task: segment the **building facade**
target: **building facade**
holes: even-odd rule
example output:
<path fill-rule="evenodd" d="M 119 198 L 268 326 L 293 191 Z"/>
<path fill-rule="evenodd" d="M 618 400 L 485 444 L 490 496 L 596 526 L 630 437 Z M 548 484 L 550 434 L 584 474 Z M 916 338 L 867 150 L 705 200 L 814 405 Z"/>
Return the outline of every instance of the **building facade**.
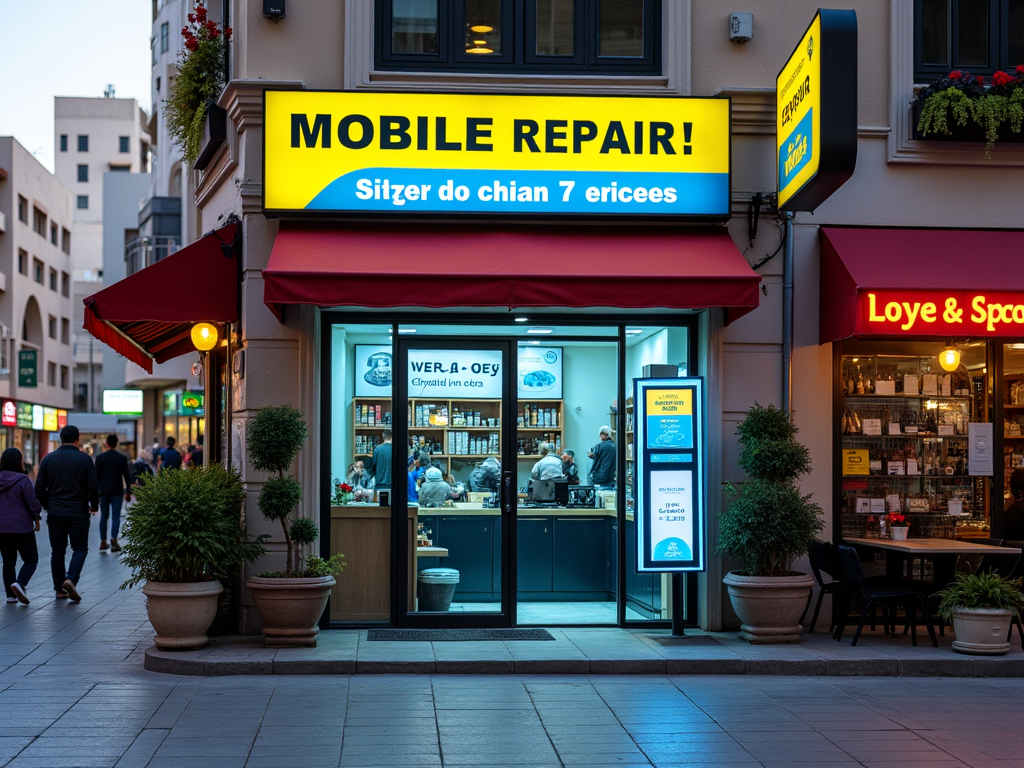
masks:
<path fill-rule="evenodd" d="M 989 237 L 998 230 L 1021 229 L 1014 211 L 1024 151 L 1014 141 L 1000 144 L 988 154 L 982 143 L 925 140 L 917 135 L 911 101 L 939 69 L 955 67 L 959 48 L 937 44 L 936 23 L 915 13 L 913 3 L 854 3 L 858 23 L 857 168 L 853 178 L 813 212 L 795 214 L 792 274 L 784 274 L 784 225 L 752 200 L 777 190 L 776 77 L 818 7 L 809 3 L 754 3 L 752 38 L 740 42 L 730 35 L 729 13 L 709 2 L 494 3 L 495 11 L 451 10 L 448 4 L 372 0 L 290 7 L 285 19 L 269 20 L 250 2 L 228 3 L 234 31 L 230 81 L 218 102 L 228 115 L 228 138 L 202 173 L 194 173 L 195 233 L 213 232 L 234 216 L 240 221 L 240 313 L 219 364 L 224 395 L 221 457 L 240 468 L 250 496 L 246 515 L 252 533 L 278 533 L 263 523 L 254 502 L 262 479 L 244 461 L 245 423 L 261 407 L 290 402 L 307 414 L 310 444 L 300 454 L 296 471 L 307 490 L 299 514 L 319 521 L 322 553 L 345 551 L 351 569 L 342 580 L 369 588 L 383 580 L 391 590 L 368 608 L 359 596 L 336 592 L 329 616 L 338 621 L 380 620 L 416 625 L 416 570 L 423 565 L 455 563 L 457 547 L 487 547 L 493 553 L 486 565 L 462 559 L 464 602 L 481 622 L 526 622 L 525 603 L 560 590 L 566 602 L 604 592 L 614 608 L 608 621 L 627 623 L 664 620 L 684 610 L 687 621 L 711 630 L 732 624 L 721 580 L 729 566 L 713 553 L 724 484 L 741 480 L 734 429 L 753 402 L 790 405 L 814 470 L 801 480 L 825 510 L 825 537 L 865 535 L 873 500 L 922 513 L 920 526 L 998 534 L 1007 470 L 1017 461 L 1002 390 L 1015 381 L 1020 329 L 1007 325 L 979 340 L 972 332 L 910 336 L 898 326 L 844 331 L 842 313 L 833 310 L 835 286 L 889 285 L 896 292 L 917 287 L 913 276 L 946 278 L 921 282 L 936 294 L 961 286 L 966 289 L 1022 291 L 1018 273 L 1006 273 L 998 282 L 978 285 L 964 264 L 999 263 L 1016 241 Z M 629 279 L 649 276 L 658 245 L 647 239 L 652 227 L 683 260 L 696 247 L 690 224 L 619 221 L 605 231 L 579 215 L 510 219 L 413 218 L 401 210 L 377 217 L 268 209 L 264 91 L 386 94 L 399 115 L 404 103 L 425 111 L 422 94 L 728 98 L 731 183 L 727 208 L 714 235 L 728 235 L 733 249 L 760 278 L 756 307 L 708 297 L 705 302 L 661 298 L 652 280 L 647 303 Z M 418 561 L 403 519 L 413 505 L 394 501 L 406 446 L 392 448 L 397 469 L 383 539 L 360 538 L 342 504 L 332 502 L 334 479 L 357 458 L 369 463 L 384 430 L 393 427 L 410 451 L 433 447 L 433 453 L 456 482 L 484 455 L 503 454 L 511 485 L 524 480 L 522 439 L 573 445 L 585 471 L 600 426 L 608 424 L 619 437 L 618 484 L 593 506 L 593 528 L 565 529 L 562 540 L 601 542 L 608 553 L 584 588 L 577 571 L 558 571 L 574 548 L 560 554 L 557 527 L 547 540 L 545 514 L 523 510 L 492 525 L 444 514 L 420 516 L 425 529 L 450 532 L 449 560 Z M 707 571 L 686 577 L 682 591 L 663 579 L 635 579 L 629 455 L 632 381 L 647 364 L 667 365 L 703 376 L 706 383 Z M 430 336 L 420 351 L 501 337 L 516 352 L 530 337 L 515 329 L 515 315 L 562 340 L 567 388 L 570 367 L 586 386 L 555 398 L 497 397 L 518 416 L 495 410 L 495 396 L 476 401 L 438 393 L 416 399 L 408 382 L 376 400 L 361 391 L 361 374 L 383 376 L 374 348 L 405 362 L 419 349 L 409 339 Z M 459 244 L 481 235 L 469 249 L 508 248 L 508 263 L 529 259 L 537 240 L 522 240 L 520 250 L 486 239 L 495 231 L 543 238 L 540 247 L 580 277 L 621 276 L 621 300 L 610 298 L 600 307 L 569 290 L 530 293 L 531 301 L 515 306 L 479 298 L 488 284 Z M 1009 449 L 990 474 L 966 474 L 953 439 L 966 438 L 967 422 L 995 423 L 996 453 Z M 1012 67 L 1019 51 L 1004 43 L 985 49 L 979 74 Z M 497 442 L 466 449 L 449 444 L 457 425 L 500 433 Z M 313 113 L 292 129 L 292 142 L 328 148 Z M 936 358 L 950 338 L 964 357 L 950 381 L 943 381 Z M 939 242 L 973 242 L 972 251 L 938 254 L 927 230 L 958 230 Z M 844 450 L 880 464 L 863 478 L 843 468 Z M 398 276 L 440 279 L 411 298 L 400 290 Z M 855 399 L 888 396 L 888 383 L 899 379 L 900 404 Z M 870 275 L 855 266 L 870 254 L 887 254 Z M 897 435 L 887 429 L 895 423 L 911 448 L 870 440 Z M 557 149 L 570 141 L 557 124 L 546 138 Z M 863 433 L 863 418 L 878 418 L 887 434 Z M 280 541 L 255 572 L 283 561 Z M 783 296 L 791 285 L 794 309 L 791 325 L 785 321 Z M 352 150 L 367 134 L 331 134 Z M 907 469 L 928 466 L 949 483 Z M 670 284 L 680 297 L 697 278 Z M 986 14 L 1007 13 L 999 3 L 984 4 Z M 547 551 L 547 566 L 525 554 Z"/>
<path fill-rule="evenodd" d="M 67 423 L 67 410 L 71 407 L 72 323 L 71 277 L 73 257 L 74 193 L 60 182 L 12 137 L 0 137 L 0 264 L 4 282 L 0 302 L 0 390 L 3 412 L 0 445 L 21 448 L 27 462 L 36 466 L 57 438 L 58 423 Z M 30 361 L 21 358 L 27 352 Z"/>

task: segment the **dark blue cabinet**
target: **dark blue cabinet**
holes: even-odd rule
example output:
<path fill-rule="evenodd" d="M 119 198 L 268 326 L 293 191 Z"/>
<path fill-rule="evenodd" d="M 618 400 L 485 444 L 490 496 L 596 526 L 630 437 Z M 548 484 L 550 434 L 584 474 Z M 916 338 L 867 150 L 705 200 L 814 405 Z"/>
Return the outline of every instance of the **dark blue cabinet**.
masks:
<path fill-rule="evenodd" d="M 581 593 L 594 593 L 605 592 L 606 577 L 610 567 L 610 554 L 607 550 L 606 528 L 608 517 L 554 517 L 553 578 L 553 591 L 558 592 Z"/>
<path fill-rule="evenodd" d="M 552 555 L 553 534 L 551 517 L 529 518 L 519 517 L 517 521 L 518 573 L 518 593 L 551 592 L 553 588 Z"/>
<path fill-rule="evenodd" d="M 434 543 L 448 549 L 449 555 L 444 559 L 443 567 L 459 570 L 460 579 L 455 596 L 455 600 L 492 599 L 492 540 L 494 523 L 499 518 L 480 516 L 441 516 L 438 521 L 438 529 Z"/>

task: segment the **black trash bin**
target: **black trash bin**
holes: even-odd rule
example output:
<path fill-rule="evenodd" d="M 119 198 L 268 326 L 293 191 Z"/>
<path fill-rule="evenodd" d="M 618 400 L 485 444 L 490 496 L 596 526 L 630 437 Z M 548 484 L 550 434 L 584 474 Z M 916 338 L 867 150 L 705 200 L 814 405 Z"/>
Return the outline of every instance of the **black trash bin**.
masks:
<path fill-rule="evenodd" d="M 418 575 L 418 610 L 424 612 L 443 612 L 448 611 L 457 585 L 459 581 L 459 571 L 447 568 L 433 568 L 420 571 Z"/>

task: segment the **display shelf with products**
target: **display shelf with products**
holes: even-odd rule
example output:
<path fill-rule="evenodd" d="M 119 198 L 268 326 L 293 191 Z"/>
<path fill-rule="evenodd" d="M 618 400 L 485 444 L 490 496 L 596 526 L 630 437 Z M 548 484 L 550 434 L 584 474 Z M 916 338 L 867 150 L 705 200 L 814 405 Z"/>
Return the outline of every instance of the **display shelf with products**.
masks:
<path fill-rule="evenodd" d="M 633 399 L 630 395 L 626 400 L 624 405 L 625 427 L 624 440 L 619 441 L 616 428 L 618 412 L 614 403 L 609 413 L 609 422 L 612 426 L 612 432 L 619 449 L 625 451 L 625 473 L 624 484 L 627 509 L 631 509 L 635 506 L 633 492 L 635 468 L 634 453 L 634 410 Z"/>
<path fill-rule="evenodd" d="M 843 536 L 876 538 L 885 534 L 884 517 L 892 512 L 906 516 L 912 538 L 955 538 L 963 530 L 976 528 L 984 520 L 983 485 L 969 475 L 968 426 L 979 414 L 969 376 L 963 369 L 950 373 L 940 369 L 934 357 L 915 355 L 843 356 L 838 428 L 841 437 L 840 474 L 841 531 Z"/>
<path fill-rule="evenodd" d="M 519 400 L 520 413 L 517 414 L 517 460 L 540 459 L 539 445 L 545 442 L 552 445 L 556 454 L 560 456 L 563 446 L 563 436 L 564 420 L 563 401 L 559 399 L 540 399 L 536 400 Z"/>
<path fill-rule="evenodd" d="M 391 429 L 391 398 L 354 398 L 352 405 L 353 420 L 352 439 L 354 459 L 362 459 L 370 456 L 376 446 L 382 444 L 382 435 L 385 429 Z"/>
<path fill-rule="evenodd" d="M 1003 376 L 1004 387 L 1002 408 L 1003 416 L 1004 506 L 1012 502 L 1012 496 L 1009 486 L 1009 478 L 1013 471 L 1024 466 L 1024 374 L 1008 373 Z"/>

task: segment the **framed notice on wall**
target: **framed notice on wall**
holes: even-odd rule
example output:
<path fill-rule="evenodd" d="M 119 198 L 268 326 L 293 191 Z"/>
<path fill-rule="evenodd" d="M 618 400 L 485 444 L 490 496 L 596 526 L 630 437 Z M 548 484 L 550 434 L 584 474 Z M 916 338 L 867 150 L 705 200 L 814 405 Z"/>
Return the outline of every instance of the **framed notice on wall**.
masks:
<path fill-rule="evenodd" d="M 701 571 L 706 569 L 706 536 L 703 449 L 704 440 L 703 379 L 698 376 L 668 379 L 637 379 L 634 383 L 634 407 L 637 413 L 634 448 L 637 459 L 636 487 L 637 571 L 676 572 Z"/>
<path fill-rule="evenodd" d="M 392 347 L 388 345 L 360 345 L 356 344 L 355 349 L 354 371 L 355 375 L 355 397 L 390 397 L 392 393 Z"/>

